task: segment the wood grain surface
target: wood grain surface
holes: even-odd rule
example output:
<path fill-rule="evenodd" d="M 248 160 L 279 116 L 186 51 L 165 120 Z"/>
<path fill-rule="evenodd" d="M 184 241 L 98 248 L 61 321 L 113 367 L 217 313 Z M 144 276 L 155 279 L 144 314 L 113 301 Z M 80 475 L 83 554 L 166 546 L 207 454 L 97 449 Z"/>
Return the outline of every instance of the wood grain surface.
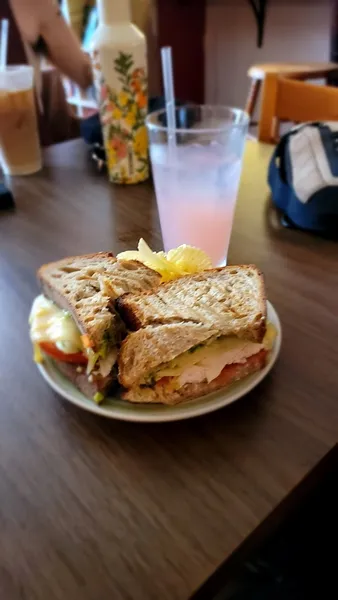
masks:
<path fill-rule="evenodd" d="M 233 263 L 254 262 L 265 272 L 268 296 L 279 313 L 283 327 L 283 343 L 280 358 L 272 372 L 257 389 L 236 404 L 215 413 L 188 421 L 161 425 L 134 424 L 105 420 L 80 410 L 58 397 L 48 388 L 32 362 L 27 320 L 32 300 L 38 292 L 34 270 L 43 263 L 66 255 L 133 248 L 141 235 L 157 250 L 161 244 L 155 200 L 150 184 L 121 188 L 109 186 L 103 175 L 95 174 L 81 140 L 53 147 L 46 152 L 43 173 L 11 181 L 18 209 L 12 213 L 0 213 L 0 599 L 6 600 L 183 600 L 191 594 L 335 444 L 338 429 L 337 308 L 338 270 L 338 244 L 281 228 L 268 200 L 266 169 L 272 148 L 248 141 L 229 259 Z"/>

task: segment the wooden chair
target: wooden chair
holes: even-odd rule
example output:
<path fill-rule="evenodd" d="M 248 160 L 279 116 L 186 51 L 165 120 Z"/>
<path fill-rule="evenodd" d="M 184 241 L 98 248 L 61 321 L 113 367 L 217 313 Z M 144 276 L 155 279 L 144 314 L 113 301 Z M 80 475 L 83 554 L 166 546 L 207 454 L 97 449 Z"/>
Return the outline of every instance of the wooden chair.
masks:
<path fill-rule="evenodd" d="M 260 89 L 262 84 L 265 80 L 266 76 L 271 74 L 283 76 L 299 80 L 316 79 L 325 79 L 329 76 L 338 73 L 338 64 L 330 62 L 326 63 L 270 63 L 253 65 L 248 71 L 248 76 L 251 80 L 250 88 L 246 104 L 246 111 L 252 119 L 256 106 Z"/>
<path fill-rule="evenodd" d="M 258 129 L 258 140 L 269 143 L 275 143 L 279 137 L 279 125 L 280 121 L 289 121 L 297 123 L 310 121 L 323 120 L 338 120 L 338 88 L 312 84 L 270 74 L 266 78 L 264 84 L 260 119 Z"/>

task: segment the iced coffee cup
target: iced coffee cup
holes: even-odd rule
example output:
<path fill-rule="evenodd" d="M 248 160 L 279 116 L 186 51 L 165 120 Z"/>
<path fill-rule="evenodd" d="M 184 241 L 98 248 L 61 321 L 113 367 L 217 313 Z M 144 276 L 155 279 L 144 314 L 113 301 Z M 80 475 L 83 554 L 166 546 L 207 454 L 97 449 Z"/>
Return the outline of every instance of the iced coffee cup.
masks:
<path fill-rule="evenodd" d="M 33 67 L 24 65 L 10 66 L 0 71 L 0 163 L 4 173 L 10 175 L 27 175 L 38 171 L 42 168 L 41 157 L 41 152 L 38 134 L 37 120 L 33 86 Z"/>

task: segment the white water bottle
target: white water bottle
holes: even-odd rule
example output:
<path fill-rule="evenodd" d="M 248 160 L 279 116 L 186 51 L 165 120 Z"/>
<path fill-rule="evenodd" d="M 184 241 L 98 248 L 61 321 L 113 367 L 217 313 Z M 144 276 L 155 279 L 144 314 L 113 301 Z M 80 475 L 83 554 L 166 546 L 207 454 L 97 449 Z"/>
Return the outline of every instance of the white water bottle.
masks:
<path fill-rule="evenodd" d="M 130 0 L 98 0 L 99 25 L 92 38 L 91 49 L 95 86 L 99 103 L 100 115 L 110 181 L 116 183 L 131 184 L 143 181 L 149 177 L 148 144 L 145 122 L 148 104 L 147 78 L 146 42 L 144 34 L 131 22 Z"/>

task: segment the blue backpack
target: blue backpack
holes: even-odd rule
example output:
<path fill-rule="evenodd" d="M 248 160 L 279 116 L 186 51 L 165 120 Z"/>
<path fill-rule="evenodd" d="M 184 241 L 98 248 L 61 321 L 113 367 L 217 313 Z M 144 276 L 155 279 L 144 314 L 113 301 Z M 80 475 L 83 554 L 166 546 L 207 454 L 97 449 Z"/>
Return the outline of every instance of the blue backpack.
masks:
<path fill-rule="evenodd" d="M 271 189 L 272 199 L 275 204 L 283 213 L 283 223 L 287 226 L 306 230 L 338 240 L 338 122 L 314 122 L 295 127 L 289 132 L 283 136 L 277 146 L 270 163 L 268 175 L 268 182 Z"/>

